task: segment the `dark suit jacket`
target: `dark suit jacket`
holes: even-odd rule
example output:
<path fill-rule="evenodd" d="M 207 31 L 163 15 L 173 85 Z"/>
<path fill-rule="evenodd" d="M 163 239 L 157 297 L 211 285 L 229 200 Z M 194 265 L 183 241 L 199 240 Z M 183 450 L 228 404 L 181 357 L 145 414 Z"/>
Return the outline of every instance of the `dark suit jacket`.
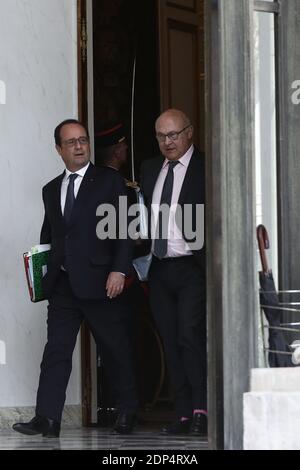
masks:
<path fill-rule="evenodd" d="M 195 148 L 188 167 L 183 183 L 178 202 L 184 214 L 184 204 L 191 204 L 193 217 L 192 218 L 192 228 L 195 232 L 196 224 L 196 218 L 195 216 L 196 204 L 205 204 L 205 178 L 204 155 Z M 158 157 L 144 161 L 141 167 L 141 188 L 143 192 L 148 209 L 149 215 L 155 185 L 165 159 L 162 155 Z M 198 264 L 205 270 L 205 248 L 198 250 L 196 250 L 191 247 L 192 252 L 196 259 Z M 189 245 L 189 240 L 184 237 L 188 243 Z M 149 220 L 149 228 L 151 223 Z"/>
<path fill-rule="evenodd" d="M 69 280 L 74 293 L 78 298 L 87 299 L 93 299 L 106 298 L 106 283 L 109 272 L 115 271 L 127 274 L 131 266 L 132 252 L 132 242 L 127 239 L 111 239 L 101 240 L 97 237 L 96 228 L 100 218 L 96 216 L 97 207 L 102 203 L 111 203 L 116 209 L 116 222 L 118 227 L 118 196 L 126 196 L 126 188 L 122 177 L 115 171 L 109 168 L 97 168 L 92 164 L 90 164 L 81 183 L 73 208 L 70 225 L 66 227 L 61 210 L 61 185 L 65 172 L 47 184 L 43 189 L 43 198 L 45 210 L 45 215 L 41 233 L 41 243 L 51 243 L 51 252 L 47 272 L 43 280 L 43 288 L 46 296 L 50 297 L 55 286 L 62 264 L 67 260 Z"/>

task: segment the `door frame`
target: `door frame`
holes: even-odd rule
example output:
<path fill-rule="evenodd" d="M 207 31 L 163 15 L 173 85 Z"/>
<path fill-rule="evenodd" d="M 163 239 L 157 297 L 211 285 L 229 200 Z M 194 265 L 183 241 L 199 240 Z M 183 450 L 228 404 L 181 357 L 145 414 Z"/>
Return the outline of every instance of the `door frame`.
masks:
<path fill-rule="evenodd" d="M 86 0 L 77 0 L 77 56 L 78 92 L 78 119 L 88 128 L 88 96 L 87 73 L 87 43 L 88 39 L 87 34 L 87 11 Z M 86 322 L 83 322 L 81 329 L 81 368 L 82 418 L 82 422 L 83 426 L 87 426 L 91 425 L 92 405 L 91 354 L 91 341 L 90 332 Z"/>

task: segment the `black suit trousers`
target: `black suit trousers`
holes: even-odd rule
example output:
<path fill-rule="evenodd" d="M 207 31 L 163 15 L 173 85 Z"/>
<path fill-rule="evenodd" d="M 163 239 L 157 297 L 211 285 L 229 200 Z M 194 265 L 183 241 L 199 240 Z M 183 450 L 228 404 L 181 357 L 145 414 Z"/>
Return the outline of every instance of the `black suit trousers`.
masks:
<path fill-rule="evenodd" d="M 131 347 L 126 322 L 126 309 L 124 309 L 121 297 L 113 299 L 88 300 L 76 298 L 71 289 L 67 273 L 61 271 L 54 293 L 49 300 L 47 330 L 48 337 L 43 356 L 37 398 L 36 413 L 60 422 L 65 401 L 67 387 L 72 368 L 72 356 L 80 326 L 84 318 L 86 320 L 95 339 L 102 347 L 109 362 L 110 378 L 115 382 L 111 384 L 117 395 L 117 407 L 119 411 L 135 412 L 138 406 L 138 401 L 134 366 Z"/>
<path fill-rule="evenodd" d="M 190 417 L 194 409 L 207 409 L 206 325 L 205 273 L 197 264 L 194 256 L 188 256 L 163 260 L 153 259 L 149 274 L 150 300 L 153 315 L 163 341 L 170 380 L 175 393 L 175 409 L 178 417 Z"/>

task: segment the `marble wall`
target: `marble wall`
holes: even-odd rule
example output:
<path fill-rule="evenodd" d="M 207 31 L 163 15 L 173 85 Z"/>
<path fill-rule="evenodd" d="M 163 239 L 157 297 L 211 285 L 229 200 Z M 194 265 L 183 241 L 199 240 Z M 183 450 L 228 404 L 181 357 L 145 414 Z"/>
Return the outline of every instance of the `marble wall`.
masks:
<path fill-rule="evenodd" d="M 251 383 L 250 392 L 244 394 L 243 399 L 244 427 L 244 450 L 300 450 L 299 430 L 300 418 L 300 371 L 299 367 L 289 368 L 264 368 L 251 370 Z"/>
<path fill-rule="evenodd" d="M 70 117 L 77 117 L 77 37 L 76 0 L 0 0 L 0 160 L 1 164 L 0 209 L 1 228 L 0 233 L 0 341 L 1 347 L 0 370 L 0 410 L 17 408 L 34 406 L 41 358 L 46 336 L 46 302 L 32 304 L 29 300 L 22 261 L 22 253 L 38 242 L 43 213 L 41 189 L 44 184 L 62 171 L 63 165 L 54 148 L 53 129 L 61 120 Z M 68 390 L 67 403 L 73 405 L 80 404 L 80 351 L 77 345 L 73 360 L 73 370 Z"/>

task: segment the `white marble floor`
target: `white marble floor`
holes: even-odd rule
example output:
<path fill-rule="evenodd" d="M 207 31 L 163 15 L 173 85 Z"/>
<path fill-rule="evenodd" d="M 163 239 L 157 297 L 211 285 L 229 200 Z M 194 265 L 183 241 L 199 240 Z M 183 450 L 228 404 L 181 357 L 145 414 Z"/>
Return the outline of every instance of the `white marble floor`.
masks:
<path fill-rule="evenodd" d="M 158 430 L 149 430 L 142 427 L 138 427 L 130 436 L 112 435 L 108 429 L 100 428 L 80 428 L 74 429 L 68 428 L 62 429 L 60 438 L 44 438 L 40 435 L 36 436 L 26 436 L 9 429 L 4 429 L 0 430 L 0 450 L 103 450 L 146 450 L 150 449 L 163 450 L 208 450 L 207 440 L 202 438 L 185 436 L 162 436 Z"/>

